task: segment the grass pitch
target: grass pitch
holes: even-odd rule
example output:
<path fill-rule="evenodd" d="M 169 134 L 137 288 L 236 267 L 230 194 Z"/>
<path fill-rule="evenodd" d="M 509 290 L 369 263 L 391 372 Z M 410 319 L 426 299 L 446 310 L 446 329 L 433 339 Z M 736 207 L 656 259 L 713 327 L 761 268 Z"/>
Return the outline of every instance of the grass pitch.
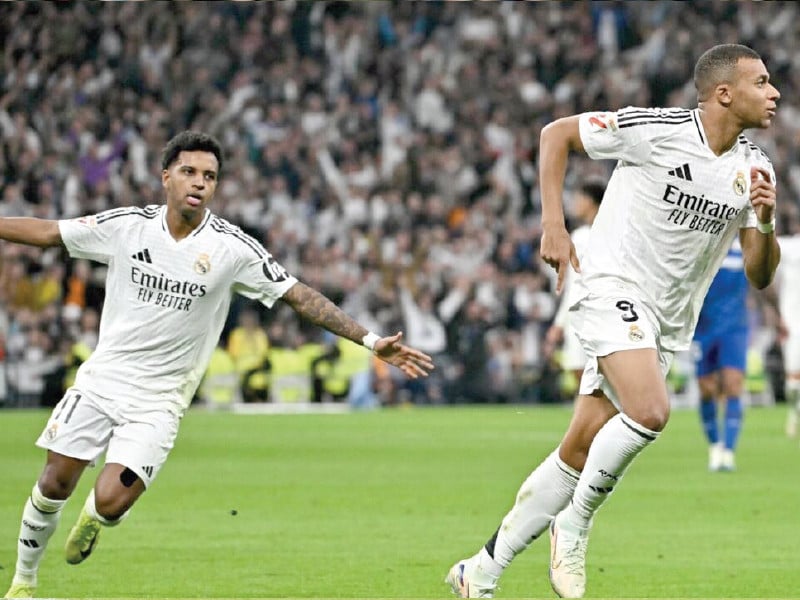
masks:
<path fill-rule="evenodd" d="M 98 471 L 89 469 L 65 511 L 40 568 L 39 594 L 43 597 L 96 598 L 448 598 L 443 579 L 452 563 L 475 552 L 493 533 L 528 473 L 558 442 L 571 414 L 567 408 L 522 406 L 394 410 L 340 415 L 276 415 L 250 416 L 188 412 L 176 448 L 155 483 L 121 527 L 102 531 L 97 551 L 86 563 L 70 567 L 63 558 L 63 542 Z M 800 477 L 800 445 L 783 437 L 783 408 L 753 408 L 748 411 L 737 458 L 739 471 L 728 474 L 706 472 L 707 452 L 695 411 L 676 411 L 663 437 L 639 457 L 623 482 L 596 519 L 588 554 L 588 598 L 787 598 L 800 596 Z M 0 412 L 0 586 L 4 592 L 13 575 L 21 506 L 43 464 L 44 454 L 32 445 L 47 419 L 47 412 Z M 546 534 L 517 559 L 502 579 L 497 598 L 553 598 L 547 576 L 549 544 Z"/>

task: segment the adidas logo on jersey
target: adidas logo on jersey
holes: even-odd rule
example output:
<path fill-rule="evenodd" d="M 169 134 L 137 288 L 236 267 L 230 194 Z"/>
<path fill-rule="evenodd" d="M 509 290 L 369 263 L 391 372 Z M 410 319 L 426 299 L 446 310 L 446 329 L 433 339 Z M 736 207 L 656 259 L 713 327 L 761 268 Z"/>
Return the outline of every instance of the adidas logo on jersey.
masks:
<path fill-rule="evenodd" d="M 153 264 L 149 253 L 149 249 L 145 249 L 133 254 L 132 258 L 149 264 Z"/>
<path fill-rule="evenodd" d="M 688 163 L 668 171 L 668 174 L 675 177 L 689 181 L 693 181 L 689 165 Z"/>
<path fill-rule="evenodd" d="M 144 472 L 148 477 L 152 477 L 153 472 L 155 467 L 151 466 L 143 466 L 142 469 Z"/>

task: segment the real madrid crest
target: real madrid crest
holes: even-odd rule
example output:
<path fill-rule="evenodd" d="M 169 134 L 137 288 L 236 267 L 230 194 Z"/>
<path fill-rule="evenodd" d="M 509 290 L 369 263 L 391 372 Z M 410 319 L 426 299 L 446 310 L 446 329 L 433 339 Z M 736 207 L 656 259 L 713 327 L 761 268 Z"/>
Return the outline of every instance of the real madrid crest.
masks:
<path fill-rule="evenodd" d="M 58 431 L 58 423 L 54 422 L 47 428 L 44 435 L 45 439 L 49 442 L 54 440 L 57 435 Z"/>
<path fill-rule="evenodd" d="M 208 273 L 211 268 L 210 259 L 209 255 L 205 253 L 201 253 L 196 261 L 194 265 L 194 270 L 199 274 L 203 275 Z"/>
<path fill-rule="evenodd" d="M 637 325 L 633 324 L 634 325 L 630 325 L 628 335 L 630 340 L 636 342 L 640 342 L 645 338 L 644 333 Z"/>
<path fill-rule="evenodd" d="M 746 191 L 746 180 L 743 172 L 738 170 L 737 176 L 733 183 L 733 189 L 735 193 L 739 196 L 743 196 Z"/>

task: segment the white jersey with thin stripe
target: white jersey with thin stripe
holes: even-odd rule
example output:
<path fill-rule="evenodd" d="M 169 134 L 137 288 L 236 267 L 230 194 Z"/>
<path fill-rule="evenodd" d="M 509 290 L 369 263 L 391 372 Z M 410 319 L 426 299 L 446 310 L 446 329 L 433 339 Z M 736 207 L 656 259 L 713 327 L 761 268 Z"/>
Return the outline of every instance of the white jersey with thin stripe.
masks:
<path fill-rule="evenodd" d="M 664 350 L 679 351 L 689 347 L 702 303 L 709 286 L 739 229 L 756 225 L 756 216 L 749 199 L 751 166 L 766 168 L 775 182 L 772 165 L 764 153 L 742 134 L 728 151 L 717 157 L 709 148 L 698 110 L 627 107 L 618 111 L 583 113 L 579 119 L 580 137 L 587 152 L 592 159 L 614 159 L 618 161 L 593 224 L 581 266 L 582 276 L 576 279 L 575 301 L 596 292 L 619 293 L 622 298 L 626 289 L 646 302 L 659 320 L 659 343 Z"/>
<path fill-rule="evenodd" d="M 107 264 L 106 292 L 96 350 L 78 370 L 75 385 L 110 400 L 148 409 L 159 408 L 182 414 L 194 395 L 224 326 L 233 292 L 258 300 L 269 307 L 297 282 L 258 242 L 228 222 L 207 210 L 202 222 L 187 238 L 177 241 L 169 233 L 166 223 L 166 206 L 151 205 L 144 208 L 118 208 L 87 217 L 59 221 L 61 236 L 70 256 Z"/>
<path fill-rule="evenodd" d="M 781 316 L 791 336 L 800 336 L 800 312 L 798 308 L 800 304 L 800 234 L 791 236 L 781 236 L 777 239 L 781 249 L 781 260 L 776 273 L 776 281 L 778 293 L 779 305 Z"/>

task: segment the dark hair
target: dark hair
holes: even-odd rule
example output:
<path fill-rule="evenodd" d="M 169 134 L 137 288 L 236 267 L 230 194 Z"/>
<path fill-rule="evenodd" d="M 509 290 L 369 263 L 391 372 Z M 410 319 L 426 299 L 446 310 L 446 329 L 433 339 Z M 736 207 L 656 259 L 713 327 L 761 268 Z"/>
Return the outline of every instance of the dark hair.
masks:
<path fill-rule="evenodd" d="M 221 146 L 219 142 L 212 136 L 201 132 L 186 130 L 174 136 L 165 146 L 162 153 L 162 170 L 168 169 L 177 158 L 181 151 L 203 151 L 213 153 L 217 159 L 219 172 L 221 171 L 223 162 Z"/>
<path fill-rule="evenodd" d="M 598 206 L 601 204 L 606 187 L 604 180 L 596 179 L 590 179 L 581 184 L 579 188 L 579 191 L 589 197 Z"/>
<path fill-rule="evenodd" d="M 755 51 L 747 46 L 736 44 L 722 44 L 713 47 L 703 53 L 697 61 L 694 70 L 694 83 L 698 93 L 699 100 L 704 100 L 716 85 L 722 82 L 728 82 L 732 81 L 738 61 L 742 58 L 760 60 L 760 55 Z"/>

